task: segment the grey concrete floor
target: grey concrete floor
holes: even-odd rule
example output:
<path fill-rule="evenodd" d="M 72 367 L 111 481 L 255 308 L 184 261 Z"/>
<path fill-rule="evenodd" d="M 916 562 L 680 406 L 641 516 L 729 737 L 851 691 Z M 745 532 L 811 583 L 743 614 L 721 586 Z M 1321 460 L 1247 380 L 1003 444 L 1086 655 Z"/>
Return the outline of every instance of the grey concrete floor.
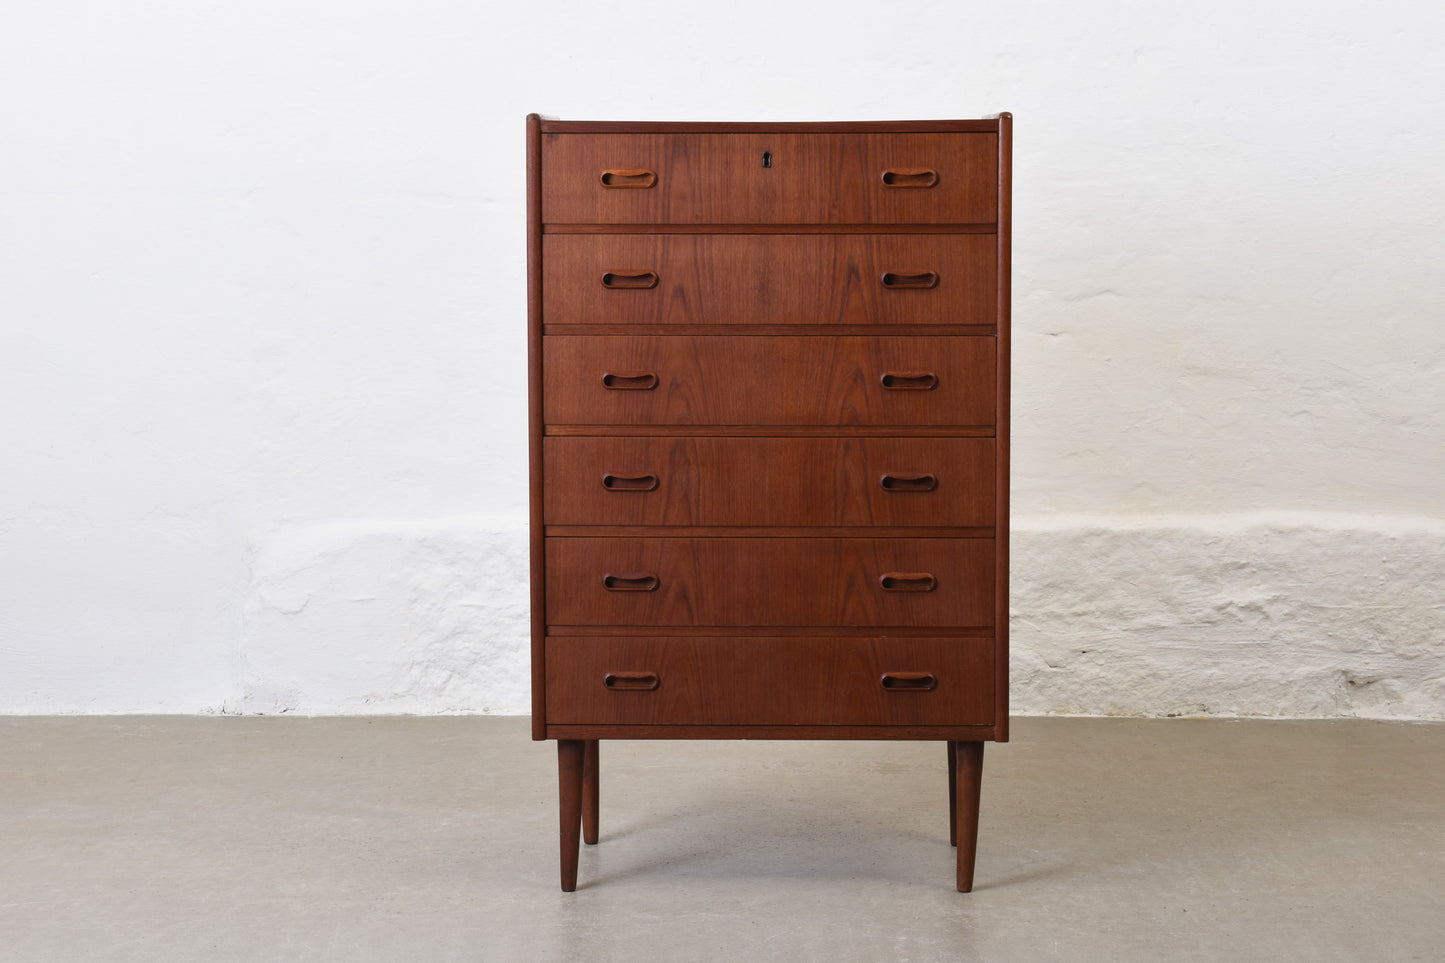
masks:
<path fill-rule="evenodd" d="M 944 747 L 938 743 L 604 742 L 602 752 L 602 842 L 583 849 L 578 892 L 558 890 L 555 744 L 531 743 L 524 718 L 0 717 L 0 959 L 11 960 L 1009 960 L 1445 960 L 1445 725 L 1326 722 L 1017 719 L 1012 743 L 987 747 L 976 892 L 956 894 L 947 832 Z"/>

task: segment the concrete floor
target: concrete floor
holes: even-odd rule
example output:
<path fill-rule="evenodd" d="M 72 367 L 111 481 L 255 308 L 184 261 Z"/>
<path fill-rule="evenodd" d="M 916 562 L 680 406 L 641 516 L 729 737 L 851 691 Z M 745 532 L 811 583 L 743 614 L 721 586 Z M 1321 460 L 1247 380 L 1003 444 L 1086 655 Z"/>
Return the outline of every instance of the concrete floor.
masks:
<path fill-rule="evenodd" d="M 0 718 L 0 960 L 790 960 L 1445 960 L 1445 724 L 1017 719 L 1013 743 L 987 747 L 976 892 L 956 894 L 947 837 L 944 747 L 933 743 L 618 742 L 602 744 L 602 844 L 583 848 L 578 892 L 558 891 L 554 744 L 533 744 L 524 718 Z"/>

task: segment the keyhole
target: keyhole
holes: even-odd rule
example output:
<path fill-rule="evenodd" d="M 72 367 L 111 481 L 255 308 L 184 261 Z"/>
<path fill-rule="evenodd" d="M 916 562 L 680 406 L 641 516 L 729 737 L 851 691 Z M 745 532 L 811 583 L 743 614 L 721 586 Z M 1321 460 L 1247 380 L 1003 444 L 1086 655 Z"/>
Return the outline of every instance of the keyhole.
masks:
<path fill-rule="evenodd" d="M 765 168 L 770 168 L 772 160 L 772 153 L 766 150 L 762 155 L 762 166 Z"/>

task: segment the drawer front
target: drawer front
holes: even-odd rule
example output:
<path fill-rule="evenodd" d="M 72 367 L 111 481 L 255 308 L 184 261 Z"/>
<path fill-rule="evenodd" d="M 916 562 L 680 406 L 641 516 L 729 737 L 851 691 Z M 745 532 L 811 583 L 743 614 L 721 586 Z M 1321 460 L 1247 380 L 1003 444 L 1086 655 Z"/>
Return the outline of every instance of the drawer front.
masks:
<path fill-rule="evenodd" d="M 865 224 L 915 223 L 992 224 L 996 218 L 997 176 L 997 134 L 985 133 L 785 134 L 781 133 L 679 134 L 547 134 L 542 137 L 542 220 L 548 223 L 602 224 L 637 223 L 726 224 L 732 223 Z"/>
<path fill-rule="evenodd" d="M 990 526 L 994 525 L 994 438 L 765 438 L 549 437 L 544 444 L 545 522 L 550 525 L 798 526 Z"/>
<path fill-rule="evenodd" d="M 544 421 L 550 425 L 774 425 L 987 426 L 995 423 L 995 339 L 990 337 L 625 337 L 549 336 L 544 338 Z"/>
<path fill-rule="evenodd" d="M 551 724 L 806 725 L 984 725 L 994 722 L 992 638 L 772 638 L 682 637 L 648 638 L 550 637 L 546 640 L 547 722 Z"/>
<path fill-rule="evenodd" d="M 550 537 L 546 539 L 547 623 L 556 626 L 919 626 L 986 627 L 993 624 L 995 542 L 992 538 L 778 538 Z"/>
<path fill-rule="evenodd" d="M 552 234 L 544 237 L 543 320 L 551 324 L 908 324 L 995 325 L 997 240 L 991 235 L 747 235 L 735 234 L 609 235 Z"/>

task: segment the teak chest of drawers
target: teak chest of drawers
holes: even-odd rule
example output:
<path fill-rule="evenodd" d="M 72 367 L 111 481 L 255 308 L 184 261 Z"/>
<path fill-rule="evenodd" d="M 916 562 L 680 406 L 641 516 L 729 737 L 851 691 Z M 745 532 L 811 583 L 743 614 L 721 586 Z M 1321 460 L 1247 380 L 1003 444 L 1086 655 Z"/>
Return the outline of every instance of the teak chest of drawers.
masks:
<path fill-rule="evenodd" d="M 947 743 L 951 829 L 960 891 L 972 889 L 983 742 L 1007 739 L 1007 604 L 1011 116 L 981 120 L 813 124 L 712 124 L 527 121 L 534 739 L 558 739 L 562 889 L 575 889 L 580 837 L 597 842 L 599 740 L 610 738 L 935 739 Z"/>

